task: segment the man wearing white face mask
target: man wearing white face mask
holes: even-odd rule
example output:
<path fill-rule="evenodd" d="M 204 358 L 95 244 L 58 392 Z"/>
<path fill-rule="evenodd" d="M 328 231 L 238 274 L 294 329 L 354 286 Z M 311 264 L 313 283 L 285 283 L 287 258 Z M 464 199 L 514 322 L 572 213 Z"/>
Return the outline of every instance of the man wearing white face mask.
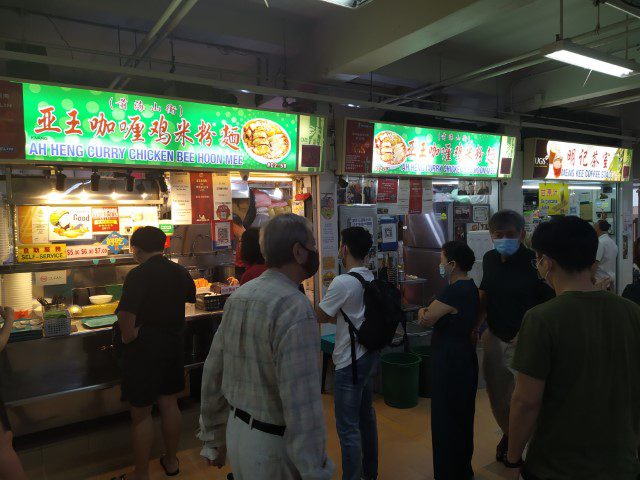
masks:
<path fill-rule="evenodd" d="M 489 227 L 495 248 L 483 257 L 483 278 L 479 289 L 481 305 L 478 326 L 487 320 L 488 328 L 483 335 L 482 340 L 484 355 L 482 368 L 493 413 L 496 420 L 503 432 L 503 436 L 496 449 L 496 461 L 505 462 L 508 445 L 509 417 L 509 409 L 515 383 L 515 374 L 510 366 L 516 348 L 518 334 L 525 312 L 531 308 L 554 297 L 553 292 L 538 276 L 531 263 L 535 257 L 534 253 L 522 244 L 525 234 L 523 216 L 514 211 L 502 210 L 491 216 Z"/>

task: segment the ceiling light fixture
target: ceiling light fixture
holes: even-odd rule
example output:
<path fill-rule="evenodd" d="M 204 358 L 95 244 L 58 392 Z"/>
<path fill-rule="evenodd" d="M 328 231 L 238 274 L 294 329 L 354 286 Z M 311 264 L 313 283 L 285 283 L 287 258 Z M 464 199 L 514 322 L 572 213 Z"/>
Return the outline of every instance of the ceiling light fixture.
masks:
<path fill-rule="evenodd" d="M 128 192 L 132 192 L 134 188 L 134 183 L 135 179 L 132 175 L 132 171 L 131 170 L 127 170 L 126 177 L 126 191 Z"/>
<path fill-rule="evenodd" d="M 629 76 L 640 70 L 640 65 L 635 62 L 626 60 L 580 45 L 578 45 L 568 40 L 561 40 L 542 48 L 543 54 L 548 58 L 597 72 L 622 78 Z"/>
<path fill-rule="evenodd" d="M 320 0 L 322 1 L 340 6 L 349 8 L 354 9 L 361 7 L 367 4 L 372 2 L 374 0 Z"/>
<path fill-rule="evenodd" d="M 640 4 L 636 3 L 635 5 L 631 2 L 627 0 L 599 0 L 597 4 L 602 4 L 607 5 L 616 9 L 624 13 L 635 17 L 640 19 Z"/>
<path fill-rule="evenodd" d="M 99 191 L 100 176 L 97 170 L 94 169 L 92 174 L 90 178 L 90 189 L 95 192 Z"/>
<path fill-rule="evenodd" d="M 62 171 L 61 169 L 57 169 L 55 175 L 55 189 L 58 191 L 64 191 L 65 189 L 65 181 L 67 177 L 66 176 Z"/>

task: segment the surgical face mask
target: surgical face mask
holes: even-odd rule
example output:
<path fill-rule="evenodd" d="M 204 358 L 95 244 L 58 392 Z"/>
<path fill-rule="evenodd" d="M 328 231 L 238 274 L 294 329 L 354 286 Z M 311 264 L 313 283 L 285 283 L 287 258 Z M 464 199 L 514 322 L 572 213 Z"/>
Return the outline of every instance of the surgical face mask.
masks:
<path fill-rule="evenodd" d="M 493 240 L 494 247 L 500 254 L 506 256 L 510 256 L 516 253 L 520 247 L 520 239 L 505 238 Z"/>
<path fill-rule="evenodd" d="M 338 260 L 340 261 L 342 266 L 346 268 L 344 256 L 344 251 L 341 247 L 338 252 Z"/>
<path fill-rule="evenodd" d="M 308 249 L 306 246 L 302 245 L 302 246 L 308 253 L 306 261 L 301 265 L 305 272 L 307 276 L 306 278 L 309 278 L 316 274 L 319 268 L 319 251 L 315 250 Z"/>
<path fill-rule="evenodd" d="M 440 275 L 442 278 L 446 278 L 447 274 L 445 265 L 440 264 L 439 267 L 439 271 Z"/>
<path fill-rule="evenodd" d="M 448 272 L 447 271 L 447 266 L 454 262 L 450 262 L 445 265 L 441 264 L 439 266 L 439 272 L 441 277 L 443 278 L 447 278 L 452 273 Z"/>

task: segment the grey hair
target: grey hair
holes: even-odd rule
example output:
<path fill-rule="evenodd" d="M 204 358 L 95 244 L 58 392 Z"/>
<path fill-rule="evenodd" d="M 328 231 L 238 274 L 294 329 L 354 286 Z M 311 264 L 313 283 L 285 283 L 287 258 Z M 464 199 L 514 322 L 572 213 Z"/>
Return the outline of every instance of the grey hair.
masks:
<path fill-rule="evenodd" d="M 304 246 L 313 238 L 312 225 L 310 221 L 304 217 L 290 213 L 274 216 L 268 223 L 261 228 L 260 237 L 260 247 L 267 266 L 270 267 L 278 268 L 294 261 L 293 246 L 298 243 Z"/>

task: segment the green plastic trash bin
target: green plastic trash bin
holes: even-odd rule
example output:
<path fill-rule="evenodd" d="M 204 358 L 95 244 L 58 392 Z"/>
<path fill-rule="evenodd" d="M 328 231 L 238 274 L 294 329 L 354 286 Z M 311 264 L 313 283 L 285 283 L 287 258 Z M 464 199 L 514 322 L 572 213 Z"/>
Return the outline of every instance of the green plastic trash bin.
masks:
<path fill-rule="evenodd" d="M 421 359 L 418 355 L 412 353 L 396 352 L 384 354 L 381 359 L 382 369 L 382 380 L 383 394 L 385 402 L 389 406 L 402 409 L 415 407 L 418 403 L 419 385 L 419 370 Z"/>
<path fill-rule="evenodd" d="M 423 398 L 430 398 L 430 365 L 431 347 L 427 345 L 422 346 L 417 346 L 412 348 L 412 352 L 420 356 L 421 360 L 419 371 L 419 396 Z"/>

